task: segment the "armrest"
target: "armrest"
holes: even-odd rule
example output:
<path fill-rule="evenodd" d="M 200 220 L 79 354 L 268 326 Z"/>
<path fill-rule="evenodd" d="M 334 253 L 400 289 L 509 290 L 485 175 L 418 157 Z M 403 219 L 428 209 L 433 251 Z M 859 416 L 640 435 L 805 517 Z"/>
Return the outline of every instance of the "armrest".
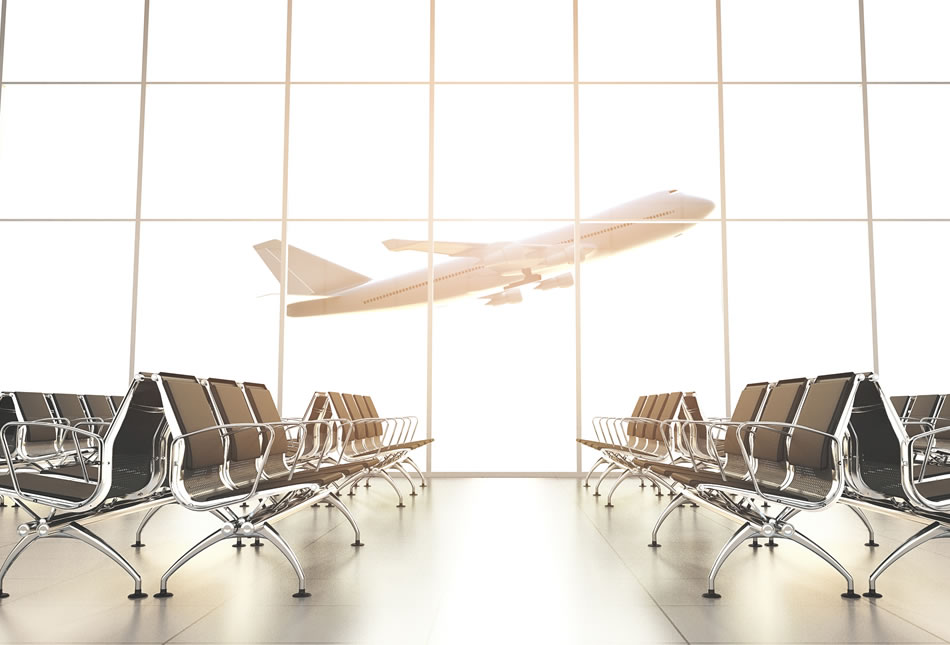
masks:
<path fill-rule="evenodd" d="M 174 477 L 172 481 L 172 491 L 177 500 L 185 507 L 197 511 L 210 510 L 243 503 L 255 497 L 258 486 L 268 460 L 275 436 L 273 425 L 284 425 L 282 424 L 242 423 L 236 424 L 225 424 L 208 427 L 174 438 L 171 444 L 171 452 L 175 455 L 176 447 L 197 435 L 209 432 L 217 432 L 221 440 L 225 464 L 228 460 L 227 456 L 228 444 L 223 439 L 243 430 L 255 429 L 260 437 L 267 431 L 267 441 L 263 455 L 257 462 L 257 472 L 250 491 L 245 495 L 238 495 L 211 502 L 201 502 L 194 500 L 180 484 L 182 471 L 184 467 L 184 459 L 173 458 Z M 184 450 L 189 450 L 188 445 L 184 443 Z"/>
<path fill-rule="evenodd" d="M 839 438 L 830 433 L 811 428 L 800 424 L 776 422 L 746 422 L 737 428 L 738 441 L 741 453 L 757 495 L 762 498 L 786 506 L 808 510 L 824 507 L 839 495 L 843 485 L 841 451 Z M 838 483 L 826 496 L 821 502 L 805 502 L 763 493 L 758 482 L 751 458 L 745 444 L 744 436 L 755 434 L 759 429 L 767 431 L 779 433 L 786 436 L 793 432 L 807 432 L 825 437 L 831 440 L 831 445 L 836 457 L 833 461 Z"/>
<path fill-rule="evenodd" d="M 16 496 L 22 497 L 23 493 L 18 480 L 15 461 L 9 447 L 8 436 L 11 431 L 18 432 L 21 426 L 30 426 L 52 428 L 58 432 L 71 435 L 76 448 L 77 459 L 81 467 L 84 481 L 90 483 L 85 463 L 81 456 L 78 437 L 83 436 L 94 442 L 100 453 L 103 446 L 103 440 L 98 434 L 61 423 L 42 421 L 23 422 L 19 421 L 14 421 L 4 424 L 0 430 L 0 442 Z M 69 509 L 81 507 L 89 503 L 98 493 L 98 485 L 90 496 L 79 502 L 66 502 L 44 497 L 45 503 L 56 508 Z"/>

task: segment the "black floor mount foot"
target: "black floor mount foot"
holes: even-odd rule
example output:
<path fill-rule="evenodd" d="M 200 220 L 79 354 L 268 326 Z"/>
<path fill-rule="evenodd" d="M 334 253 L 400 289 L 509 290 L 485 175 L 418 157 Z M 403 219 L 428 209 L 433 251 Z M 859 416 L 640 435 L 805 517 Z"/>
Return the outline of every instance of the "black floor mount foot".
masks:
<path fill-rule="evenodd" d="M 871 540 L 863 545 L 870 547 L 875 547 L 880 546 L 879 544 L 872 540 Z"/>
<path fill-rule="evenodd" d="M 297 598 L 302 598 L 309 597 L 312 595 L 304 589 L 300 589 L 297 593 L 293 594 L 292 597 Z"/>
<path fill-rule="evenodd" d="M 871 590 L 863 594 L 864 597 L 871 598 L 882 598 L 883 596 L 879 593 L 874 590 Z"/>
<path fill-rule="evenodd" d="M 168 598 L 173 596 L 173 594 L 164 589 L 159 592 L 160 593 L 153 594 L 153 597 L 158 598 Z"/>
<path fill-rule="evenodd" d="M 779 546 L 779 544 L 775 542 L 773 538 L 769 538 L 765 546 L 766 546 L 770 548 L 775 548 Z"/>
<path fill-rule="evenodd" d="M 232 545 L 232 548 L 244 548 L 246 545 L 242 542 L 240 538 L 239 537 L 236 543 Z"/>
<path fill-rule="evenodd" d="M 853 591 L 854 590 L 849 590 L 846 592 L 841 594 L 841 597 L 849 599 L 857 599 L 861 598 L 861 596 Z"/>
<path fill-rule="evenodd" d="M 356 542 L 352 543 L 351 542 L 351 546 L 356 547 L 361 547 L 365 545 L 366 544 L 358 540 Z"/>
<path fill-rule="evenodd" d="M 257 548 L 264 546 L 264 544 L 259 538 L 255 538 L 255 541 L 250 544 L 250 546 Z"/>
<path fill-rule="evenodd" d="M 662 546 L 662 545 L 655 541 L 655 540 L 650 543 L 646 546 L 653 548 L 658 548 Z"/>
<path fill-rule="evenodd" d="M 366 481 L 364 485 L 364 487 L 369 488 L 370 486 L 370 485 L 369 481 Z"/>
<path fill-rule="evenodd" d="M 2 589 L 0 589 L 0 599 L 7 598 L 8 598 L 10 594 L 2 591 Z"/>
<path fill-rule="evenodd" d="M 754 539 L 753 537 L 753 542 L 748 545 L 750 548 L 757 549 L 761 547 L 762 546 L 755 537 Z"/>
<path fill-rule="evenodd" d="M 148 597 L 148 594 L 141 591 L 142 590 L 137 590 L 133 593 L 128 595 L 129 600 L 130 599 L 139 599 Z"/>
<path fill-rule="evenodd" d="M 722 598 L 721 597 L 721 595 L 715 592 L 715 591 L 711 589 L 701 595 L 705 598 L 716 599 Z"/>
<path fill-rule="evenodd" d="M 404 508 L 406 504 L 400 503 L 395 507 L 400 508 Z"/>
<path fill-rule="evenodd" d="M 605 506 L 607 508 L 611 508 L 615 506 L 612 503 L 608 502 Z"/>
<path fill-rule="evenodd" d="M 587 483 L 583 484 L 584 489 L 585 488 L 589 488 L 590 487 L 589 483 Z"/>
<path fill-rule="evenodd" d="M 417 496 L 418 494 L 418 493 L 414 491 L 410 493 L 410 496 Z"/>
<path fill-rule="evenodd" d="M 598 492 L 596 490 L 593 494 L 593 496 L 598 497 L 596 496 L 600 496 L 602 495 Z"/>
<path fill-rule="evenodd" d="M 129 546 L 133 548 L 140 548 L 146 546 L 145 544 L 140 542 L 141 541 L 137 541 Z"/>

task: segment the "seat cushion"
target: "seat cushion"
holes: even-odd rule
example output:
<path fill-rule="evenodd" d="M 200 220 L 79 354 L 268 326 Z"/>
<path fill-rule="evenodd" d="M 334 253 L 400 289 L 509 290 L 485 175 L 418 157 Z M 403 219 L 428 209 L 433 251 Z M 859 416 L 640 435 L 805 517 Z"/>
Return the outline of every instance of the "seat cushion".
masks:
<path fill-rule="evenodd" d="M 17 472 L 17 479 L 20 489 L 24 494 L 48 497 L 73 502 L 80 502 L 91 496 L 96 491 L 97 483 L 80 481 L 73 478 L 63 478 L 41 473 Z M 7 489 L 7 494 L 12 497 L 14 489 L 12 479 L 9 473 L 1 473 L 0 478 L 0 487 Z"/>

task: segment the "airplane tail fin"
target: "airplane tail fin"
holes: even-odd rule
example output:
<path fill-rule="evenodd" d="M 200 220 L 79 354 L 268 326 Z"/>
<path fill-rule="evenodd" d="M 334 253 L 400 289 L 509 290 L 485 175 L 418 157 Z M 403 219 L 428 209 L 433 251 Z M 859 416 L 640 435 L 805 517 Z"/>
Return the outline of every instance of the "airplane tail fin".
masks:
<path fill-rule="evenodd" d="M 288 245 L 289 264 L 288 269 L 288 295 L 328 296 L 360 285 L 370 281 L 369 277 L 347 269 L 327 260 L 306 252 L 294 246 Z M 271 240 L 253 246 L 275 278 L 280 279 L 281 261 L 281 240 Z"/>

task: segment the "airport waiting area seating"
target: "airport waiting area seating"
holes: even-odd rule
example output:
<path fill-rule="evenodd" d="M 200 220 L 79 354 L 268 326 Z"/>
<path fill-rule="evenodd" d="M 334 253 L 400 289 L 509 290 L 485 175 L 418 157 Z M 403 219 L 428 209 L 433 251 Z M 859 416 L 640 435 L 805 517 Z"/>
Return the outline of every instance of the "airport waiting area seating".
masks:
<path fill-rule="evenodd" d="M 211 518 L 214 531 L 182 554 L 162 576 L 157 597 L 167 598 L 169 579 L 191 559 L 217 543 L 254 538 L 254 547 L 271 542 L 290 563 L 298 582 L 294 597 L 308 597 L 303 570 L 292 547 L 274 527 L 277 521 L 323 501 L 343 513 L 355 532 L 354 548 L 363 546 L 357 522 L 339 493 L 368 476 L 407 460 L 408 451 L 426 443 L 412 443 L 408 417 L 395 419 L 378 418 L 374 407 L 363 407 L 357 419 L 330 417 L 330 395 L 316 392 L 302 418 L 282 419 L 265 385 L 168 373 L 137 373 L 125 396 L 50 394 L 30 392 L 0 393 L 0 446 L 4 452 L 0 470 L 0 495 L 14 499 L 28 518 L 18 527 L 19 539 L 0 566 L 0 598 L 8 597 L 2 582 L 20 555 L 35 541 L 47 538 L 72 538 L 93 547 L 111 558 L 135 583 L 131 599 L 144 598 L 141 575 L 119 551 L 89 529 L 91 523 L 131 513 L 145 512 L 132 547 L 143 547 L 142 530 L 159 509 L 174 504 Z M 398 432 L 377 433 L 377 428 L 397 427 Z M 357 444 L 354 438 L 356 427 L 363 428 Z"/>
<path fill-rule="evenodd" d="M 844 578 L 848 586 L 842 596 L 857 599 L 851 574 L 829 552 L 794 526 L 792 520 L 802 512 L 817 512 L 839 503 L 851 509 L 869 532 L 865 547 L 875 547 L 873 527 L 865 512 L 884 513 L 926 525 L 880 563 L 869 577 L 867 597 L 880 598 L 875 584 L 883 572 L 907 553 L 930 540 L 950 536 L 950 414 L 942 415 L 947 395 L 885 397 L 879 378 L 874 373 L 844 373 L 750 384 L 744 388 L 729 419 L 702 419 L 695 401 L 679 408 L 659 405 L 663 395 L 640 397 L 630 418 L 594 418 L 596 440 L 581 440 L 582 444 L 602 453 L 597 465 L 624 469 L 617 481 L 631 474 L 672 490 L 673 497 L 657 519 L 648 547 L 659 548 L 658 531 L 673 509 L 689 504 L 733 520 L 740 525 L 715 558 L 708 575 L 705 598 L 719 598 L 714 585 L 719 571 L 738 546 L 751 540 L 750 547 L 775 546 L 780 538 L 795 542 L 819 556 Z M 645 440 L 641 423 L 664 429 L 662 451 Z"/>

